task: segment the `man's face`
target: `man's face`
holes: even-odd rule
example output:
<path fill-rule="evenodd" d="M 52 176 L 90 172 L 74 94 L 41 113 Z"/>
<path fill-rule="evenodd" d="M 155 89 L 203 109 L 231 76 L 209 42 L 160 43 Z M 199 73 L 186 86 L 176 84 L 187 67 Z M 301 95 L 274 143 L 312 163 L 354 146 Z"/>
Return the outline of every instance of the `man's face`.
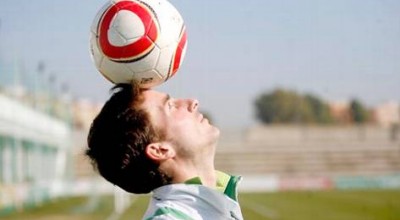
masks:
<path fill-rule="evenodd" d="M 143 91 L 143 100 L 142 107 L 149 112 L 151 123 L 157 128 L 164 132 L 166 137 L 166 140 L 172 143 L 177 149 L 178 155 L 187 156 L 211 153 L 215 152 L 215 147 L 219 134 L 219 130 L 215 127 L 209 124 L 209 122 L 199 111 L 199 104 L 197 100 L 191 99 L 175 99 L 166 94 L 152 90 L 147 90 Z"/>

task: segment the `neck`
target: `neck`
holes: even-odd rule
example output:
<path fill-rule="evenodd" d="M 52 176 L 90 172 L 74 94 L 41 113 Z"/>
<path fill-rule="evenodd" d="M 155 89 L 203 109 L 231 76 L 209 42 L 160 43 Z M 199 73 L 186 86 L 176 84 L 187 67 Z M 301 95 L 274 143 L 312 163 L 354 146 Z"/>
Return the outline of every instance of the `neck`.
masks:
<path fill-rule="evenodd" d="M 194 160 L 188 161 L 176 161 L 175 168 L 173 174 L 173 183 L 182 183 L 192 178 L 199 177 L 203 185 L 212 188 L 216 187 L 216 175 L 214 165 L 214 157 L 210 157 L 205 161 L 192 161 Z"/>

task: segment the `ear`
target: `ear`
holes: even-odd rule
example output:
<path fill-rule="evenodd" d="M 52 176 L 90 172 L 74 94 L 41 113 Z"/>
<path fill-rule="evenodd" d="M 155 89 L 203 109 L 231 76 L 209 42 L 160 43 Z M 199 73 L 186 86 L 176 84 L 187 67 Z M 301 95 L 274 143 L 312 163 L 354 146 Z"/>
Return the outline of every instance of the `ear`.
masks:
<path fill-rule="evenodd" d="M 151 159 L 157 161 L 163 161 L 171 158 L 175 156 L 175 151 L 172 146 L 164 142 L 160 142 L 156 143 L 152 143 L 146 146 L 146 150 L 145 151 L 147 156 Z"/>

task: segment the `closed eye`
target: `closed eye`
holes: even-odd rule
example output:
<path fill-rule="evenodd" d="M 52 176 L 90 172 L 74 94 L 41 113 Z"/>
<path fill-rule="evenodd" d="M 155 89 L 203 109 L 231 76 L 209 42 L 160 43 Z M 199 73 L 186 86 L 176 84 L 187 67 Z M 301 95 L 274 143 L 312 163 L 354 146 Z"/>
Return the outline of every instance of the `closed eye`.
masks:
<path fill-rule="evenodd" d="M 171 99 L 170 95 L 166 94 L 168 95 L 165 95 L 162 101 L 163 105 L 166 106 L 164 105 L 169 105 Z"/>
<path fill-rule="evenodd" d="M 164 98 L 164 106 L 165 106 L 169 109 L 171 109 L 175 107 L 174 101 L 173 100 L 169 94 L 167 94 Z"/>
<path fill-rule="evenodd" d="M 168 99 L 170 100 L 166 103 L 168 103 L 168 107 L 171 109 L 176 107 L 176 105 L 173 100 L 174 99 Z"/>

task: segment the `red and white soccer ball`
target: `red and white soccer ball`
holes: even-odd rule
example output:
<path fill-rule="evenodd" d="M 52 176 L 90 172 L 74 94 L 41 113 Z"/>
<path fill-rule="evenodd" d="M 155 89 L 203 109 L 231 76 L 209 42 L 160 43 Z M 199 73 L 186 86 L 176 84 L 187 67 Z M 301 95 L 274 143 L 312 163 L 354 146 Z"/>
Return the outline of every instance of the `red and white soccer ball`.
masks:
<path fill-rule="evenodd" d="M 174 6 L 166 0 L 111 0 L 103 6 L 97 14 L 91 28 L 90 47 L 93 60 L 97 68 L 105 78 L 114 83 L 130 83 L 134 80 L 138 81 L 142 88 L 149 88 L 163 83 L 175 74 L 179 68 L 182 62 L 186 51 L 187 37 L 184 22 L 180 14 Z"/>

